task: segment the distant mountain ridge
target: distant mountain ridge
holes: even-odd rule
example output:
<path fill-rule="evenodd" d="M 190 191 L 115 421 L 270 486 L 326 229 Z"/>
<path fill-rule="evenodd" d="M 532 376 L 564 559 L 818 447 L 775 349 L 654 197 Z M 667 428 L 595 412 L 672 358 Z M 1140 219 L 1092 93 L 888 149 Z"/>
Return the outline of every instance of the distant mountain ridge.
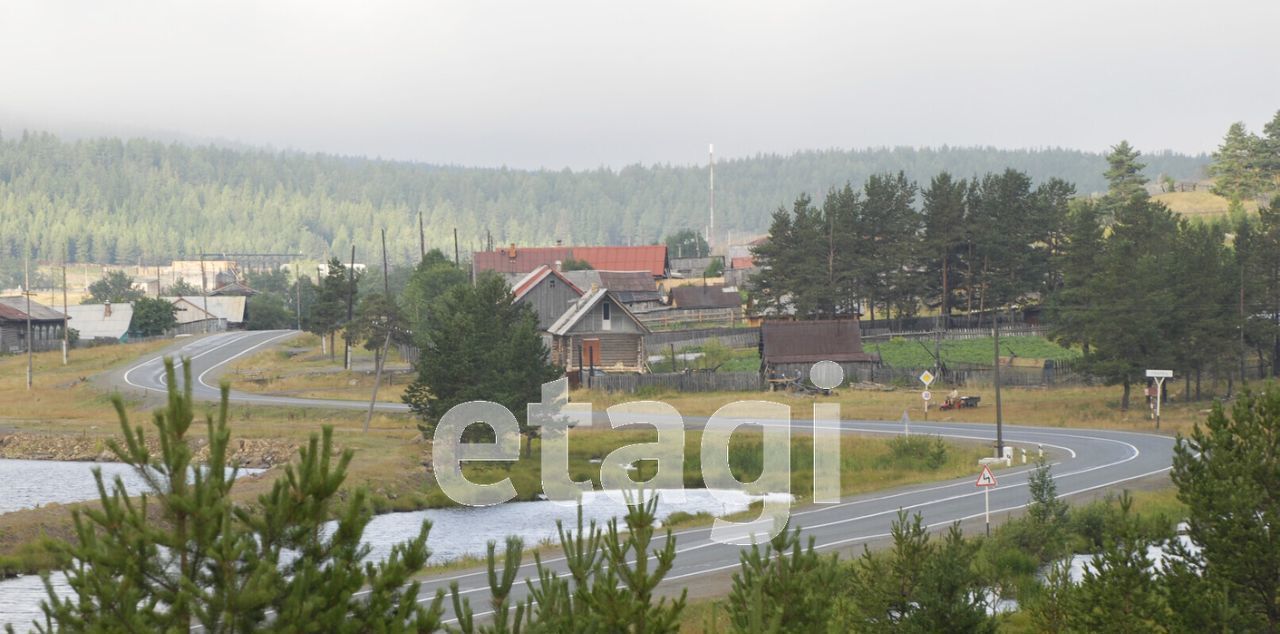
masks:
<path fill-rule="evenodd" d="M 647 244 L 683 227 L 704 228 L 708 216 L 707 166 L 658 165 L 574 171 L 446 166 L 316 154 L 112 138 L 66 141 L 48 133 L 0 133 L 0 260 L 19 258 L 29 240 L 35 259 L 104 262 L 161 261 L 202 251 L 301 252 L 312 258 L 345 251 L 355 242 L 363 260 L 379 245 L 379 230 L 385 228 L 392 262 L 416 261 L 419 243 L 417 215 L 422 214 L 428 246 L 451 251 L 455 226 L 465 254 L 491 237 L 495 244 Z M 962 178 L 1010 168 L 1024 171 L 1038 182 L 1054 176 L 1075 183 L 1080 194 L 1103 190 L 1106 162 L 1101 154 L 1064 149 L 1007 150 L 985 147 L 806 150 L 789 155 L 768 154 L 716 161 L 716 227 L 719 240 L 764 232 L 771 212 L 803 193 L 816 197 L 849 181 L 858 187 L 870 174 L 901 171 L 922 184 L 942 170 Z M 1209 158 L 1164 152 L 1144 156 L 1150 178 L 1165 174 L 1180 180 L 1199 178 Z"/>

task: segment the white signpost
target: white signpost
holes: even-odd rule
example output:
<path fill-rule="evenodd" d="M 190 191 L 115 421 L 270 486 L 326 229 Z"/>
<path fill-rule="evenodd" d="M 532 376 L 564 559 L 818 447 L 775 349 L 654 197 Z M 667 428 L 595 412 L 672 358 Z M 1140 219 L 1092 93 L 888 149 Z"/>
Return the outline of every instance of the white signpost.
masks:
<path fill-rule="evenodd" d="M 931 399 L 931 393 L 929 389 L 935 377 L 930 371 L 926 370 L 917 378 L 924 384 L 925 388 L 922 392 L 921 396 L 924 402 L 924 407 L 925 419 L 927 422 L 927 417 L 929 406 L 929 402 Z"/>
<path fill-rule="evenodd" d="M 1160 427 L 1160 421 L 1161 403 L 1163 391 L 1163 383 L 1165 379 L 1172 378 L 1173 374 L 1172 370 L 1158 370 L 1148 369 L 1145 376 L 1154 380 L 1156 387 L 1154 407 L 1155 427 L 1158 431 Z"/>
<path fill-rule="evenodd" d="M 981 472 L 975 484 L 977 486 L 983 488 L 984 494 L 984 510 L 986 526 L 986 533 L 990 535 L 990 516 L 989 493 L 991 488 L 997 486 L 997 480 L 989 469 L 989 465 L 984 464 Z"/>

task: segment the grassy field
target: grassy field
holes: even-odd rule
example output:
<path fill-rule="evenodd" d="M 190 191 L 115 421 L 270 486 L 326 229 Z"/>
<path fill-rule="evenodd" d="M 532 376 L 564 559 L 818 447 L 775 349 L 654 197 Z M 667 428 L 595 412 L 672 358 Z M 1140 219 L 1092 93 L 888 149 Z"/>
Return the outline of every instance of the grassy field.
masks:
<path fill-rule="evenodd" d="M 935 342 L 922 340 L 892 339 L 886 342 L 864 342 L 864 349 L 868 352 L 879 353 L 884 363 L 893 367 L 931 367 L 934 363 L 932 353 Z M 1001 357 L 1013 356 L 1026 360 L 1040 359 L 1067 360 L 1080 356 L 1080 351 L 1062 347 L 1042 337 L 1033 336 L 1001 337 Z M 994 340 L 990 337 L 984 338 L 940 341 L 940 355 L 944 363 L 963 363 L 992 365 L 994 350 Z"/>
<path fill-rule="evenodd" d="M 843 494 L 850 495 L 926 481 L 954 478 L 974 473 L 978 459 L 991 453 L 980 443 L 947 443 L 921 435 L 909 442 L 876 437 L 844 436 L 841 445 L 841 484 Z M 608 431 L 597 429 L 571 430 L 569 437 L 569 474 L 576 481 L 591 481 L 600 488 L 600 462 L 614 450 L 629 444 L 654 442 L 657 438 L 655 431 Z M 511 478 L 521 500 L 533 500 L 541 491 L 541 460 L 529 458 L 515 463 L 471 463 L 463 466 L 464 473 L 476 483 L 489 483 Z M 762 471 L 762 439 L 758 432 L 744 431 L 733 435 L 729 449 L 730 468 L 739 481 L 754 481 Z M 813 486 L 813 446 L 811 436 L 796 435 L 791 438 L 791 492 L 801 501 L 811 497 Z M 685 435 L 682 481 L 685 488 L 703 487 L 700 457 L 702 434 L 697 431 L 687 431 Z M 634 481 L 645 481 L 655 476 L 657 465 L 654 461 L 641 461 L 631 476 Z M 451 503 L 440 491 L 432 489 L 427 494 L 424 506 L 447 506 Z M 539 443 L 535 440 L 533 456 L 540 456 Z"/>
<path fill-rule="evenodd" d="M 1214 194 L 1206 186 L 1193 192 L 1174 192 L 1157 194 L 1152 198 L 1164 203 L 1173 211 L 1182 215 L 1195 218 L 1213 218 L 1227 215 L 1229 207 L 1229 200 Z M 1253 213 L 1257 211 L 1259 205 L 1254 201 L 1247 201 L 1243 203 L 1245 212 Z"/>
<path fill-rule="evenodd" d="M 281 346 L 266 349 L 232 363 L 222 377 L 233 382 L 238 390 L 275 395 L 284 395 L 303 398 L 358 400 L 369 401 L 374 381 L 374 354 L 359 347 L 352 348 L 353 370 L 349 371 L 341 367 L 342 353 L 340 348 L 333 359 L 323 353 L 319 337 L 312 334 L 303 334 L 291 338 Z M 379 401 L 400 403 L 404 390 L 413 378 L 403 371 L 404 365 L 393 350 L 390 354 L 378 394 Z"/>
<path fill-rule="evenodd" d="M 1121 388 L 1117 386 L 1096 387 L 1030 388 L 1006 388 L 1002 389 L 1003 419 L 1006 423 L 1067 427 L 1086 427 L 1154 431 L 1145 402 L 1135 388 L 1129 411 L 1120 410 Z M 744 399 L 762 399 L 789 405 L 794 420 L 809 420 L 812 415 L 812 403 L 819 402 L 840 404 L 843 418 L 878 420 L 897 420 L 906 412 L 915 422 L 926 419 L 919 393 L 916 389 L 861 390 L 845 388 L 830 396 L 810 396 L 776 392 L 731 392 L 697 393 L 658 392 L 646 393 L 643 398 L 667 402 L 684 416 L 709 416 L 725 404 Z M 1171 382 L 1167 385 L 1172 401 L 1162 408 L 1162 433 L 1187 432 L 1194 422 L 1202 420 L 1211 406 L 1211 401 L 1183 402 L 1182 382 Z M 942 412 L 933 407 L 928 414 L 928 421 L 991 423 L 995 420 L 994 391 L 989 387 L 971 389 L 960 388 L 961 394 L 981 396 L 979 408 Z M 570 395 L 574 402 L 591 402 L 597 410 L 636 398 L 630 395 L 581 390 Z M 937 395 L 950 387 L 934 383 L 933 390 Z"/>

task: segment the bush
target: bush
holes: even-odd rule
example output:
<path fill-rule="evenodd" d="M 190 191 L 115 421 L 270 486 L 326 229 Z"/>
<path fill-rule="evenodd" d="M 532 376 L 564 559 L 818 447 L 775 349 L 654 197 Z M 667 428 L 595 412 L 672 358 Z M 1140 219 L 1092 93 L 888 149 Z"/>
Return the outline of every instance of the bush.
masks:
<path fill-rule="evenodd" d="M 938 436 L 926 435 L 916 435 L 914 436 L 897 436 L 889 440 L 889 452 L 880 466 L 920 470 L 936 470 L 942 467 L 948 461 L 949 451 L 947 444 Z"/>

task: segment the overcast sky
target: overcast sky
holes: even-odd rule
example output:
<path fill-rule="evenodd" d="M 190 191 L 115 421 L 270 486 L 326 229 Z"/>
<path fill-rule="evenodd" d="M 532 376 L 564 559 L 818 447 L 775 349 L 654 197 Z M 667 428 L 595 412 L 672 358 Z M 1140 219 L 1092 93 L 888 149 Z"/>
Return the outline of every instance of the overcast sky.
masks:
<path fill-rule="evenodd" d="M 723 157 L 807 149 L 902 145 L 1062 146 L 1098 151 L 1125 137 L 1143 150 L 1212 151 L 1231 122 L 1243 119 L 1255 131 L 1280 107 L 1280 2 L 1273 0 L 974 2 L 953 0 L 808 3 L 793 1 L 700 3 L 684 1 L 328 2 L 223 1 L 219 2 L 0 0 L 0 121 L 57 130 L 142 130 L 296 149 L 468 165 L 574 168 L 660 162 L 702 163 L 709 141 Z"/>

